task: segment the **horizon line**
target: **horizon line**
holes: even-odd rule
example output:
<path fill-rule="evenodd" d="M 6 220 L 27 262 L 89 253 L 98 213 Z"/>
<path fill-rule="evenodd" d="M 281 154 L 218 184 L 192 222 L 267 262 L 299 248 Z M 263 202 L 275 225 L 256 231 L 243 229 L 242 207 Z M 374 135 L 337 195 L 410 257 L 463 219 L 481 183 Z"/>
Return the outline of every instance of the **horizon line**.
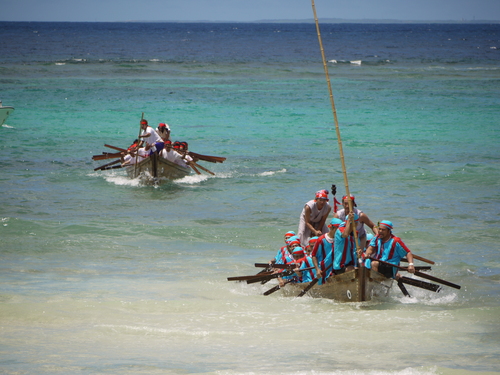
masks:
<path fill-rule="evenodd" d="M 315 23 L 314 19 L 265 19 L 261 20 L 245 21 L 223 20 L 144 20 L 100 21 L 43 21 L 37 20 L 25 21 L 0 20 L 0 22 L 35 22 L 88 23 Z M 421 24 L 432 23 L 491 23 L 493 24 L 500 23 L 500 20 L 478 20 L 474 19 L 470 20 L 465 19 L 457 20 L 410 20 L 388 19 L 353 19 L 331 18 L 323 18 L 318 20 L 321 23 L 377 23 L 385 24 L 396 23 L 417 23 Z"/>

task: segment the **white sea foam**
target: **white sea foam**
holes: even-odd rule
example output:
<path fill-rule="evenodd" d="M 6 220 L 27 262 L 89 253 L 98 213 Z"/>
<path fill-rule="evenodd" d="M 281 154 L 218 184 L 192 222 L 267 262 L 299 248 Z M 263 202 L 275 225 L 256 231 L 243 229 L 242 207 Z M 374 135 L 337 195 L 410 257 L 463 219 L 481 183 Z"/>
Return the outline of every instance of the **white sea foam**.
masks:
<path fill-rule="evenodd" d="M 175 180 L 172 182 L 179 184 L 186 184 L 190 185 L 197 184 L 208 179 L 210 177 L 207 175 L 203 174 L 197 175 L 199 174 L 193 174 L 184 177 L 180 179 Z"/>
<path fill-rule="evenodd" d="M 276 171 L 268 171 L 257 174 L 257 176 L 271 176 L 280 173 L 286 173 L 287 171 L 284 167 L 283 169 Z"/>

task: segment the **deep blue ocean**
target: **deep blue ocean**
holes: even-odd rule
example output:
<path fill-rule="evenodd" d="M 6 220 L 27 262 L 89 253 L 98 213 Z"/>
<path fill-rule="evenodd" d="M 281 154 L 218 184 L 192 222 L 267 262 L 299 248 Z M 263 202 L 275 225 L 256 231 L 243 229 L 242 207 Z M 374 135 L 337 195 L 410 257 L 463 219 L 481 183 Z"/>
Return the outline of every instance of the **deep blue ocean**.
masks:
<path fill-rule="evenodd" d="M 392 220 L 397 234 L 417 255 L 436 261 L 432 275 L 462 285 L 462 290 L 445 288 L 439 293 L 413 288 L 409 299 L 394 287 L 387 298 L 359 304 L 342 304 L 331 300 L 261 295 L 275 284 L 231 283 L 226 277 L 257 273 L 253 263 L 269 261 L 282 245 L 284 232 L 297 229 L 301 208 L 318 190 L 337 184 L 339 198 L 345 190 L 333 117 L 314 24 L 202 23 L 0 23 L 0 101 L 16 108 L 0 130 L 1 263 L 0 278 L 0 372 L 8 374 L 226 374 L 451 375 L 500 372 L 500 263 L 498 259 L 500 228 L 500 24 L 321 24 L 321 33 L 336 105 L 349 184 L 359 206 L 373 221 Z M 92 156 L 110 150 L 105 144 L 126 148 L 136 138 L 142 114 L 154 126 L 163 121 L 170 125 L 174 140 L 188 141 L 191 152 L 227 157 L 223 164 L 200 163 L 217 175 L 193 175 L 156 186 L 128 178 L 124 170 L 93 171 L 107 161 L 92 161 Z"/>

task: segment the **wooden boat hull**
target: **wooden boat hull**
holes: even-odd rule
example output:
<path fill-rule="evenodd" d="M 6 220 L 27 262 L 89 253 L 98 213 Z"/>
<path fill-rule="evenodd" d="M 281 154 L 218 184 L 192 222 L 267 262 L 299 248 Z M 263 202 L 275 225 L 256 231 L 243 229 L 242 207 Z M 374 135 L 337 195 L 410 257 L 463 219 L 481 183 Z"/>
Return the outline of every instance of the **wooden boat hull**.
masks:
<path fill-rule="evenodd" d="M 14 108 L 13 107 L 5 106 L 1 106 L 0 104 L 0 126 L 4 124 L 5 121 L 8 117 L 14 110 Z"/>
<path fill-rule="evenodd" d="M 388 279 L 381 274 L 372 270 L 363 267 L 337 275 L 329 278 L 325 284 L 321 285 L 315 285 L 307 294 L 316 298 L 326 298 L 335 300 L 341 302 L 360 302 L 369 301 L 375 296 L 383 296 L 388 294 L 394 280 Z M 286 287 L 281 289 L 284 294 L 290 294 L 297 296 L 308 284 L 296 284 L 290 288 Z"/>
<path fill-rule="evenodd" d="M 155 154 L 154 154 L 137 164 L 127 167 L 127 173 L 130 178 L 135 178 L 139 176 L 145 176 L 152 179 L 164 178 L 171 179 L 177 179 L 182 178 L 190 174 L 191 170 L 187 168 L 174 163 Z"/>

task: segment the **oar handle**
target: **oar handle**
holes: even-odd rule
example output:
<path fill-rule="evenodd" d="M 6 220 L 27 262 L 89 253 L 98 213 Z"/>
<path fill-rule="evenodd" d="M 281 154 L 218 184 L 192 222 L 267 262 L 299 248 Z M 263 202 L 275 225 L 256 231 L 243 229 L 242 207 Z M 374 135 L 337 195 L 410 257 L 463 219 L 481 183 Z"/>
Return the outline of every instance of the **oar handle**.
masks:
<path fill-rule="evenodd" d="M 255 267 L 259 267 L 266 268 L 268 267 L 280 269 L 288 269 L 293 267 L 293 265 L 281 264 L 271 264 L 271 265 L 267 263 L 255 263 Z"/>
<path fill-rule="evenodd" d="M 435 263 L 435 262 L 422 257 L 414 254 L 412 253 L 414 259 L 416 259 L 427 263 L 430 264 L 434 265 Z M 401 261 L 405 262 L 409 262 L 408 261 L 406 258 L 402 258 Z"/>

